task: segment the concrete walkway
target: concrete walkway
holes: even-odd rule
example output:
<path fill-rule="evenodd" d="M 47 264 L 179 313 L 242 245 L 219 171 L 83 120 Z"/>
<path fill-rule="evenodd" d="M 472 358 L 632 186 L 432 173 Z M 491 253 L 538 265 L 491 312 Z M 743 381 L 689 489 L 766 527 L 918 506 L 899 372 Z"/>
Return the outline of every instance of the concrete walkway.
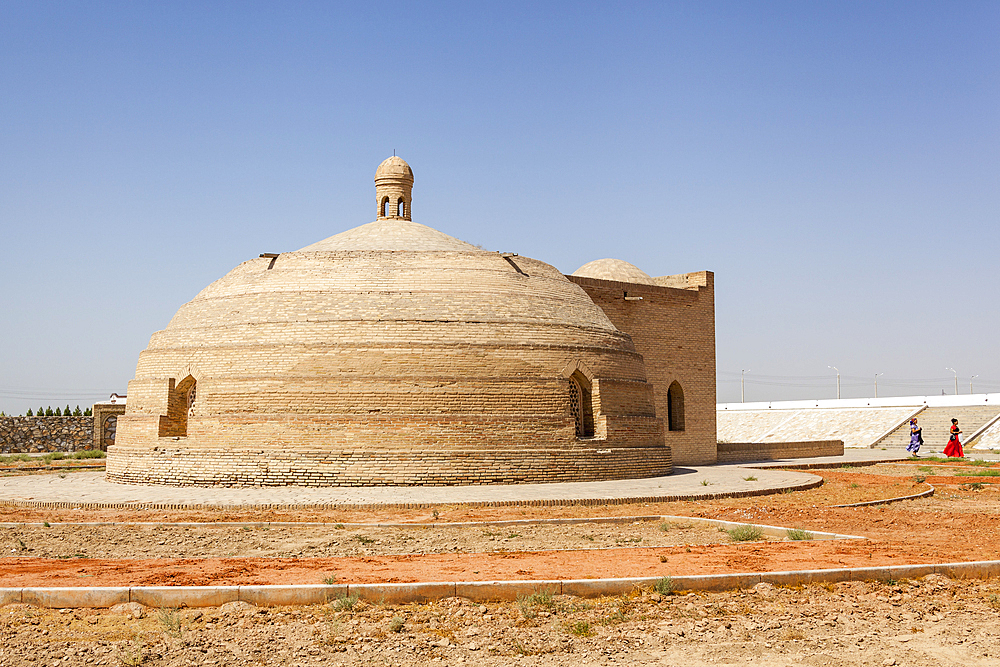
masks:
<path fill-rule="evenodd" d="M 456 504 L 483 505 L 537 505 L 596 504 L 667 501 L 687 499 L 763 495 L 789 489 L 811 488 L 821 483 L 822 479 L 809 473 L 777 470 L 751 470 L 735 465 L 677 467 L 673 475 L 656 478 L 618 481 L 512 485 L 504 486 L 329 488 L 289 487 L 250 488 L 141 486 L 111 483 L 105 480 L 103 472 L 87 472 L 0 477 L 0 504 L 27 506 L 101 508 L 146 507 L 169 508 L 198 507 L 357 507 L 376 506 L 415 507 Z"/>

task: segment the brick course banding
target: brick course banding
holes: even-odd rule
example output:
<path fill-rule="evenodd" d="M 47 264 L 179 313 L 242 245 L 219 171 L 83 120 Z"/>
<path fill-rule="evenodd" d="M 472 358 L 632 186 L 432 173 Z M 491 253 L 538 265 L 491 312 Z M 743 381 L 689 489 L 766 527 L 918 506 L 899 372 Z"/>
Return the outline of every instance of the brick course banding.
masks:
<path fill-rule="evenodd" d="M 714 462 L 714 302 L 711 273 L 669 277 L 667 287 L 627 285 L 650 296 L 645 306 L 620 308 L 620 284 L 571 280 L 543 261 L 481 249 L 411 221 L 413 170 L 395 156 L 381 165 L 376 175 L 378 220 L 295 251 L 252 258 L 206 288 L 180 310 L 140 356 L 106 469 L 109 481 L 177 485 L 270 486 L 458 485 L 610 480 L 670 475 L 675 446 L 689 462 Z M 664 402 L 670 381 L 683 377 L 687 431 L 666 431 Z"/>

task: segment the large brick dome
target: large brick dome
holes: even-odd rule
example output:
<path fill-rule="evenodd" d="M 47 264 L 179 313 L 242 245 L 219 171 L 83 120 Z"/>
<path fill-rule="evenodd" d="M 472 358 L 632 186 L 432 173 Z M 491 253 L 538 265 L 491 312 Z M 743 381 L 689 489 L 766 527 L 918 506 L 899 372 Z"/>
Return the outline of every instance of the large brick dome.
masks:
<path fill-rule="evenodd" d="M 584 291 L 553 267 L 537 260 L 482 250 L 430 228 L 396 216 L 383 218 L 295 251 L 249 260 L 206 288 L 178 311 L 165 330 L 154 334 L 129 385 L 127 411 L 119 421 L 117 444 L 109 449 L 107 478 L 123 482 L 214 485 L 391 485 L 508 483 L 626 478 L 669 474 L 672 465 L 640 354 Z"/>

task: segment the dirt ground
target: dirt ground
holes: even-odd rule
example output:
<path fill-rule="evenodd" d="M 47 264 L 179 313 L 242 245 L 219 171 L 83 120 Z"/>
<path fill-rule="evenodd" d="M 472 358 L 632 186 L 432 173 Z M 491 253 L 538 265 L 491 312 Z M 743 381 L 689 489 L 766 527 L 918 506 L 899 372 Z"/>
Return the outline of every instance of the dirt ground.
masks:
<path fill-rule="evenodd" d="M 0 528 L 0 586 L 52 586 L 154 584 L 319 583 L 331 577 L 348 582 L 668 576 L 708 573 L 1000 559 L 1000 495 L 982 466 L 921 462 L 818 471 L 826 483 L 815 490 L 755 498 L 631 505 L 504 508 L 445 507 L 425 510 L 270 512 L 180 512 L 43 510 L 0 507 L 0 523 L 48 522 L 50 526 Z M 181 665 L 194 664 L 467 665 L 754 664 L 765 665 L 1000 665 L 1000 581 L 953 581 L 934 575 L 917 581 L 778 588 L 763 584 L 752 590 L 720 594 L 663 595 L 647 593 L 597 600 L 541 596 L 513 603 L 479 605 L 460 600 L 393 607 L 346 601 L 317 607 L 274 609 L 243 608 L 239 603 L 206 610 L 142 610 L 142 619 L 119 610 L 43 610 L 15 604 L 0 608 L 0 665 Z M 695 516 L 859 535 L 861 540 L 734 542 L 718 530 L 654 521 L 543 526 L 538 525 L 455 527 L 446 524 L 461 521 L 651 515 Z M 58 524 L 82 521 L 315 521 L 331 525 L 286 527 L 77 527 Z M 907 495 L 927 488 L 928 482 L 937 488 L 933 497 L 876 507 L 836 508 L 831 505 Z M 413 523 L 414 528 L 338 525 L 381 522 Z"/>
<path fill-rule="evenodd" d="M 134 605 L 112 610 L 45 610 L 15 604 L 0 609 L 0 667 L 115 665 L 378 665 L 382 666 L 441 665 L 663 665 L 691 667 L 750 664 L 771 667 L 794 665 L 995 665 L 1000 657 L 1000 632 L 997 627 L 1000 587 L 996 582 L 956 582 L 935 574 L 919 580 L 884 584 L 859 582 L 788 588 L 760 584 L 751 590 L 727 593 L 668 595 L 646 592 L 596 600 L 540 595 L 510 603 L 478 604 L 455 598 L 422 605 L 383 606 L 345 599 L 323 606 L 264 609 L 237 603 L 201 610 L 150 610 Z"/>

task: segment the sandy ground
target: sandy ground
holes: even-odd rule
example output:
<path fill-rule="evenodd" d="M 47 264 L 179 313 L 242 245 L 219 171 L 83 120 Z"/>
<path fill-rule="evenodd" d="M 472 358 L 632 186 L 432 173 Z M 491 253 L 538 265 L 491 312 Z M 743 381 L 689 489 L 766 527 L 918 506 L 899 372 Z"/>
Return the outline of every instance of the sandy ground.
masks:
<path fill-rule="evenodd" d="M 748 591 L 714 594 L 663 595 L 647 592 L 598 600 L 540 596 L 511 603 L 474 604 L 457 598 L 424 605 L 380 606 L 346 600 L 315 607 L 262 609 L 239 603 L 201 610 L 41 610 L 18 604 L 0 608 L 0 666 L 55 665 L 289 665 L 685 665 L 760 665 L 767 667 L 798 665 L 995 665 L 1000 658 L 1000 632 L 996 623 L 1000 589 L 996 582 L 955 582 L 935 574 L 923 579 L 889 584 L 853 583 L 787 588 L 761 584 Z"/>
<path fill-rule="evenodd" d="M 103 559 L 205 557 L 303 558 L 416 554 L 459 552 L 464 553 L 530 551 L 558 549 L 604 549 L 628 546 L 702 545 L 730 541 L 727 534 L 714 527 L 699 526 L 681 521 L 636 521 L 623 526 L 612 523 L 583 524 L 576 526 L 535 525 L 450 527 L 442 526 L 408 528 L 323 526 L 219 527 L 87 526 L 62 525 L 8 529 L 0 532 L 0 554 L 38 558 L 99 558 Z"/>

